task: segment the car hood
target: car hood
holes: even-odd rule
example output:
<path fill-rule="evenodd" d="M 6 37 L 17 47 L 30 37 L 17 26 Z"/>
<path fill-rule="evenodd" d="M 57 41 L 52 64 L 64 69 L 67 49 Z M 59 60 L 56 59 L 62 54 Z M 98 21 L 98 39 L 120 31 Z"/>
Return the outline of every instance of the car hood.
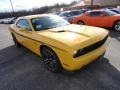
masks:
<path fill-rule="evenodd" d="M 50 39 L 56 40 L 56 42 L 60 42 L 62 44 L 68 46 L 65 48 L 71 49 L 69 48 L 73 49 L 76 49 L 84 47 L 94 43 L 103 39 L 108 33 L 108 31 L 104 29 L 95 27 L 82 25 L 83 26 L 77 25 L 72 24 L 67 26 L 56 28 L 52 28 L 54 29 L 45 30 L 37 33 L 40 35 Z"/>
<path fill-rule="evenodd" d="M 120 19 L 120 14 L 116 14 L 116 15 L 113 16 L 117 18 Z"/>
<path fill-rule="evenodd" d="M 113 16 L 120 16 L 120 14 L 116 14 Z"/>

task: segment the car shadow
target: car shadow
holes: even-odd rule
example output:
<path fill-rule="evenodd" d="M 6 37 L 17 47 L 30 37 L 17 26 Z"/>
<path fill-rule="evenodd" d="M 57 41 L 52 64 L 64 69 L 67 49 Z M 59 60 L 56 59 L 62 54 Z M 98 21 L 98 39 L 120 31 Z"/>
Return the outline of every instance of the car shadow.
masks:
<path fill-rule="evenodd" d="M 10 46 L 0 51 L 0 90 L 23 90 L 60 90 L 58 89 L 63 90 L 120 90 L 120 71 L 115 68 L 112 64 L 110 64 L 108 59 L 104 57 L 101 58 L 96 60 L 90 64 L 84 67 L 80 70 L 73 72 L 66 71 L 64 70 L 60 73 L 53 73 L 44 68 L 41 59 L 40 61 L 40 57 L 34 54 L 28 50 L 24 48 L 17 48 L 14 46 Z"/>
<path fill-rule="evenodd" d="M 13 45 L 11 46 L 10 46 L 1 50 L 0 51 L 0 64 L 7 63 L 8 62 L 12 62 L 12 60 L 15 60 L 19 58 L 24 55 L 27 50 L 26 48 L 18 48 Z"/>

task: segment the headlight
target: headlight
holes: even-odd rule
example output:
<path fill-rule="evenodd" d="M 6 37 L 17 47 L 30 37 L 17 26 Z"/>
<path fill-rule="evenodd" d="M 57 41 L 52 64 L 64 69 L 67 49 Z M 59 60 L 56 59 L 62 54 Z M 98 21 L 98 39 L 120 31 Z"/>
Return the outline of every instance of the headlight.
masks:
<path fill-rule="evenodd" d="M 78 50 L 73 52 L 73 58 L 79 57 L 81 53 L 83 50 L 84 49 L 80 49 Z"/>

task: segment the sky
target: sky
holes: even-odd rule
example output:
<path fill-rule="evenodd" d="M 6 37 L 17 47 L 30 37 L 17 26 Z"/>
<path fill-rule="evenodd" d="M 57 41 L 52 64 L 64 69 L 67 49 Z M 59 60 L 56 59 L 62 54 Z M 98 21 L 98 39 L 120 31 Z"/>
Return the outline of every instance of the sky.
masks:
<path fill-rule="evenodd" d="M 64 3 L 68 4 L 73 1 L 75 0 L 11 0 L 13 4 L 14 10 L 16 11 L 21 10 L 25 10 L 23 9 L 28 10 L 34 8 L 35 8 L 47 5 L 49 6 L 50 5 L 54 5 L 56 3 L 60 3 L 58 4 Z M 0 12 L 11 11 L 12 11 L 11 4 L 10 5 L 10 0 L 0 0 Z"/>

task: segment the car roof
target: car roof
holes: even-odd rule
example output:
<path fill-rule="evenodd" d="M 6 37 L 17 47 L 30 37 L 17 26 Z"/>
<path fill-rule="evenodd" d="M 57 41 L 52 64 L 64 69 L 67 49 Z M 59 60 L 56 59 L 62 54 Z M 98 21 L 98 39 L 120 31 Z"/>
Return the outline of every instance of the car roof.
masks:
<path fill-rule="evenodd" d="M 85 13 L 95 12 L 99 11 L 104 12 L 107 10 L 110 10 L 108 9 L 97 9 L 95 10 L 88 11 Z"/>
<path fill-rule="evenodd" d="M 46 16 L 50 16 L 52 14 L 38 14 L 34 15 L 31 15 L 19 17 L 22 19 L 22 18 L 25 19 L 31 19 L 41 17 Z"/>

